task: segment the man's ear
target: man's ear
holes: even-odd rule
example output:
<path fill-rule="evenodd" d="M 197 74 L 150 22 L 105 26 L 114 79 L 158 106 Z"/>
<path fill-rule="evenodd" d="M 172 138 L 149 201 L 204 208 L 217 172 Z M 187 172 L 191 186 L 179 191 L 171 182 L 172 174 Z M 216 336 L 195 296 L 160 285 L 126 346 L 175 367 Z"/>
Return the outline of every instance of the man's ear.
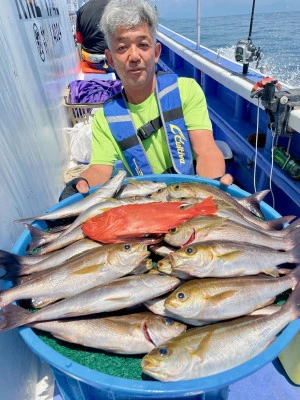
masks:
<path fill-rule="evenodd" d="M 161 45 L 158 41 L 155 45 L 155 62 L 157 63 L 159 59 L 161 52 Z"/>
<path fill-rule="evenodd" d="M 109 49 L 105 49 L 105 55 L 108 62 L 111 67 L 114 68 L 114 65 L 112 57 Z"/>

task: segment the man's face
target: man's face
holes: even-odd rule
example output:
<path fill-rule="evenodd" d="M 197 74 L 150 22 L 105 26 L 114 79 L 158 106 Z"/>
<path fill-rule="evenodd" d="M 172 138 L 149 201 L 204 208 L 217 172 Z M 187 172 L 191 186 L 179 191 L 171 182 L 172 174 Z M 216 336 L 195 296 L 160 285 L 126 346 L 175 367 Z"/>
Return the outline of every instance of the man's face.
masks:
<path fill-rule="evenodd" d="M 108 61 L 117 72 L 125 88 L 145 86 L 143 87 L 153 86 L 155 71 L 155 65 L 160 55 L 161 48 L 159 43 L 155 43 L 151 35 L 149 27 L 145 22 L 136 28 L 128 30 L 124 29 L 119 29 L 113 36 L 111 43 L 110 50 L 106 50 L 106 56 Z"/>

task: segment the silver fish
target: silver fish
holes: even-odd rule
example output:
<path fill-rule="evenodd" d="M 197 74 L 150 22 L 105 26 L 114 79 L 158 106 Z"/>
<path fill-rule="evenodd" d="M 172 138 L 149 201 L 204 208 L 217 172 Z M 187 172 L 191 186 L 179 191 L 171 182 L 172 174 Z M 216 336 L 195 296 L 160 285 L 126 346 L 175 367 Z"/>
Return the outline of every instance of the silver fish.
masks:
<path fill-rule="evenodd" d="M 61 235 L 55 240 L 50 243 L 44 247 L 40 248 L 39 253 L 37 253 L 41 255 L 53 252 L 54 251 L 59 250 L 73 243 L 77 242 L 82 239 L 85 239 L 86 237 L 81 228 L 81 226 L 79 226 L 67 234 L 65 235 Z"/>
<path fill-rule="evenodd" d="M 261 220 L 253 214 L 254 209 L 260 218 L 264 218 L 265 217 L 259 213 L 259 204 L 268 191 L 262 191 L 241 199 L 237 198 L 214 186 L 210 185 L 192 182 L 194 183 L 179 183 L 170 185 L 165 189 L 163 191 L 168 202 L 172 198 L 180 199 L 189 198 L 197 198 L 202 199 L 212 195 L 219 207 L 219 201 L 223 201 L 221 204 L 230 206 L 234 211 L 249 221 L 266 229 L 270 228 L 268 221 Z M 163 195 L 161 191 L 158 195 L 154 194 L 150 196 L 155 198 L 158 201 L 162 201 Z M 295 216 L 290 216 L 286 217 L 290 220 L 295 218 Z M 279 223 L 277 228 L 280 229 Z"/>
<path fill-rule="evenodd" d="M 180 281 L 175 277 L 150 274 L 141 274 L 118 279 L 108 284 L 101 285 L 77 294 L 46 307 L 34 313 L 29 312 L 20 307 L 11 312 L 11 308 L 4 307 L 1 316 L 0 331 L 7 330 L 19 326 L 34 322 L 60 319 L 93 314 L 97 313 L 114 311 L 140 304 L 152 298 L 157 297 L 170 291 L 179 285 Z"/>
<path fill-rule="evenodd" d="M 18 276 L 31 274 L 50 269 L 56 267 L 62 263 L 69 259 L 85 252 L 92 249 L 103 246 L 99 243 L 87 238 L 84 238 L 58 251 L 48 253 L 40 257 L 36 257 L 28 256 L 27 257 L 17 256 L 16 260 L 9 263 L 8 259 L 2 267 L 6 272 L 6 274 L 0 278 L 2 279 L 11 280 L 15 280 Z M 36 258 L 36 262 L 31 264 L 22 264 L 22 261 L 18 262 L 18 257 L 23 257 L 20 259 Z"/>
<path fill-rule="evenodd" d="M 47 298 L 49 297 L 57 299 L 68 297 L 101 284 L 108 283 L 129 273 L 144 259 L 149 255 L 145 244 L 128 243 L 127 244 L 103 246 L 89 251 L 75 257 L 55 268 L 51 270 L 38 273 L 36 279 L 35 277 L 19 285 L 9 289 L 0 291 L 0 308 L 14 301 L 21 299 L 29 299 L 35 297 Z"/>
<path fill-rule="evenodd" d="M 173 318 L 174 320 L 178 320 L 186 324 L 193 326 L 202 326 L 211 324 L 220 321 L 212 320 L 202 320 L 189 318 L 185 318 L 179 315 L 173 313 L 167 309 L 166 310 L 165 303 L 166 299 L 170 296 L 167 294 L 154 299 L 151 299 L 144 303 L 145 307 L 155 314 L 167 317 Z M 280 310 L 282 306 L 276 304 L 272 304 L 265 307 L 255 310 L 247 315 L 269 315 L 274 313 Z"/>
<path fill-rule="evenodd" d="M 300 317 L 300 288 L 299 283 L 294 291 L 280 311 L 270 315 L 252 316 L 247 316 L 228 321 L 192 329 L 164 343 L 153 350 L 142 359 L 142 371 L 156 379 L 167 382 L 199 378 L 216 374 L 242 364 L 259 354 L 276 339 L 277 335 L 293 320 Z"/>
<path fill-rule="evenodd" d="M 194 326 L 201 326 L 207 324 L 207 322 L 205 321 L 200 321 L 196 319 L 186 318 L 184 318 L 179 315 L 177 315 L 173 313 L 166 309 L 164 303 L 168 296 L 168 294 L 163 296 L 162 296 L 152 299 L 151 299 L 146 302 L 144 302 L 145 307 L 155 314 L 163 316 L 172 318 L 176 320 L 178 320 L 186 324 Z"/>
<path fill-rule="evenodd" d="M 15 222 L 26 222 L 32 220 L 48 220 L 59 219 L 78 215 L 88 208 L 97 203 L 102 199 L 111 198 L 118 191 L 122 184 L 126 176 L 126 171 L 119 171 L 118 174 L 113 177 L 106 182 L 91 194 L 90 194 L 81 200 L 72 204 L 56 210 L 51 212 L 47 212 L 44 214 L 32 217 L 24 218 L 13 221 Z"/>
<path fill-rule="evenodd" d="M 182 333 L 186 330 L 186 325 L 171 319 L 156 315 L 150 312 L 142 312 L 133 314 L 98 318 L 86 318 L 82 319 L 50 321 L 34 323 L 30 327 L 49 332 L 54 336 L 65 341 L 103 350 L 119 354 L 140 354 L 147 353 L 152 350 L 156 346 Z"/>
<path fill-rule="evenodd" d="M 299 262 L 299 244 L 289 251 L 279 251 L 263 246 L 247 244 L 223 240 L 224 241 L 208 241 L 201 243 L 193 243 L 169 254 L 169 259 L 171 263 L 173 273 L 183 272 L 191 276 L 200 277 L 230 277 L 248 275 L 255 275 L 260 273 L 264 273 L 275 276 L 280 275 L 277 266 L 284 263 L 292 263 Z M 158 264 L 159 271 L 161 261 Z"/>
<path fill-rule="evenodd" d="M 116 196 L 116 198 L 125 198 L 135 196 L 147 196 L 155 192 L 159 191 L 167 186 L 165 182 L 158 182 L 143 180 L 139 180 L 141 181 L 129 179 L 128 180 L 129 183 L 122 185 L 122 186 Z"/>
<path fill-rule="evenodd" d="M 250 313 L 257 309 L 264 307 L 274 302 L 277 295 L 297 285 L 300 280 L 300 265 L 289 274 L 280 278 L 276 278 L 264 275 L 227 278 L 209 278 L 195 279 L 187 282 L 181 285 L 168 296 L 164 304 L 165 308 L 172 313 L 181 317 L 202 320 L 217 321 L 234 318 Z"/>
<path fill-rule="evenodd" d="M 277 236 L 273 236 L 259 229 L 250 228 L 225 218 L 221 218 L 216 216 L 204 216 L 202 217 L 196 217 L 189 220 L 177 227 L 172 229 L 165 235 L 164 239 L 168 244 L 179 247 L 197 242 L 226 240 L 265 246 L 278 250 L 288 250 L 294 247 L 299 242 L 300 236 L 300 227 L 294 230 L 293 224 L 281 231 L 281 237 Z"/>

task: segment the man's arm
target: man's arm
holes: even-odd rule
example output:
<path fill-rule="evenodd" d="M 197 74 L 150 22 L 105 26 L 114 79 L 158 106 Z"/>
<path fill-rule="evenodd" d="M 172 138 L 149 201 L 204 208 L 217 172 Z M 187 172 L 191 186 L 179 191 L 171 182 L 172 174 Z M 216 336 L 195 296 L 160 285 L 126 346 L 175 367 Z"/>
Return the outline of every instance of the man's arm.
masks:
<path fill-rule="evenodd" d="M 88 181 L 88 185 L 86 181 L 82 180 L 77 183 L 76 188 L 80 193 L 87 193 L 89 189 L 89 187 L 95 186 L 106 182 L 112 175 L 113 169 L 113 167 L 108 165 L 98 165 L 94 164 L 96 165 L 90 165 L 88 169 L 87 169 L 81 173 L 80 177 L 84 178 Z"/>
<path fill-rule="evenodd" d="M 189 133 L 190 141 L 196 157 L 196 171 L 197 175 L 207 178 L 211 178 L 212 179 L 221 177 L 220 182 L 224 185 L 228 185 L 232 184 L 233 180 L 232 176 L 229 174 L 225 174 L 225 162 L 223 154 L 216 144 L 214 140 L 212 132 L 209 130 L 190 130 Z"/>

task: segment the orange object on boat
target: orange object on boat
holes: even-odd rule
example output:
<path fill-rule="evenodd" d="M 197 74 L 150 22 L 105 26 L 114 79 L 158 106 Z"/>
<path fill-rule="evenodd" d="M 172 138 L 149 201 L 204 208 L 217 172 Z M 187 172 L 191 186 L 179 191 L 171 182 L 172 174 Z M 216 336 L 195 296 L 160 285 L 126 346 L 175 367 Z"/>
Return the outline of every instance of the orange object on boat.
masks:
<path fill-rule="evenodd" d="M 104 243 L 117 243 L 124 242 L 140 238 L 149 238 L 167 233 L 169 229 L 174 228 L 191 218 L 200 215 L 208 215 L 213 214 L 217 211 L 217 207 L 212 198 L 213 197 L 209 197 L 200 203 L 193 205 L 188 205 L 183 202 L 163 202 L 125 205 L 107 210 L 100 215 L 92 218 L 82 225 L 82 229 L 85 235 L 94 240 Z"/>

